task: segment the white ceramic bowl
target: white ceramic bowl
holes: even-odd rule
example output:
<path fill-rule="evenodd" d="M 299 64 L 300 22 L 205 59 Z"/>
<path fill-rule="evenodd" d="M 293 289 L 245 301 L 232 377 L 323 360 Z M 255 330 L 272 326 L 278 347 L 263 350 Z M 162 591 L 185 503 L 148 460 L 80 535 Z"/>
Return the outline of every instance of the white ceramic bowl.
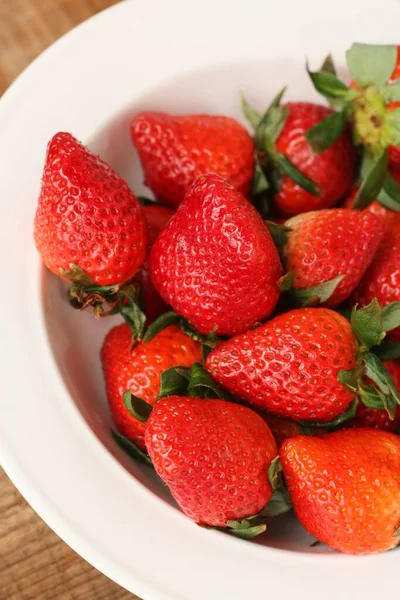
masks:
<path fill-rule="evenodd" d="M 6 93 L 0 104 L 1 283 L 1 338 L 0 457 L 5 469 L 32 506 L 67 543 L 103 572 L 128 589 L 149 600 L 229 600 L 260 599 L 277 593 L 281 599 L 296 598 L 333 600 L 360 597 L 366 600 L 392 593 L 399 552 L 361 558 L 336 554 L 323 547 L 310 549 L 310 539 L 294 520 L 284 517 L 271 522 L 269 533 L 253 544 L 197 527 L 178 511 L 163 488 L 145 468 L 135 464 L 120 451 L 111 438 L 98 352 L 109 321 L 96 323 L 90 314 L 75 313 L 66 303 L 64 284 L 43 269 L 33 245 L 32 225 L 47 140 L 58 130 L 70 131 L 109 161 L 139 194 L 144 192 L 139 164 L 130 142 L 128 127 L 132 114 L 141 109 L 162 109 L 174 112 L 217 112 L 241 118 L 239 96 L 240 89 L 260 111 L 283 85 L 289 83 L 288 99 L 317 99 L 303 68 L 306 54 L 317 67 L 329 49 L 342 66 L 344 50 L 354 41 L 399 42 L 400 4 L 387 0 L 378 7 L 375 0 L 339 0 L 327 6 L 323 1 L 213 0 L 130 0 L 102 13 L 69 33 L 37 59 Z"/>

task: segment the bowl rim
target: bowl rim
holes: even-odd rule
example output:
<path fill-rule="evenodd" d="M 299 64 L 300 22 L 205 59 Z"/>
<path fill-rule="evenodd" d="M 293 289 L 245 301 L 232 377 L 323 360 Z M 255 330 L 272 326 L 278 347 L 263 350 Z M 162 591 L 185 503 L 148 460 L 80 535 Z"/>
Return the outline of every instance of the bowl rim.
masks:
<path fill-rule="evenodd" d="M 384 572 L 391 573 L 394 563 L 390 555 L 359 558 L 335 554 L 306 554 L 251 544 L 221 534 L 196 528 L 180 513 L 160 500 L 131 476 L 98 440 L 72 401 L 55 363 L 47 338 L 42 302 L 42 269 L 38 256 L 32 253 L 32 241 L 27 246 L 29 257 L 21 256 L 21 246 L 13 237 L 17 232 L 10 227 L 1 240 L 3 256 L 7 251 L 19 269 L 4 268 L 3 281 L 14 289 L 21 269 L 25 276 L 24 289 L 31 302 L 22 317 L 23 302 L 15 302 L 4 328 L 8 360 L 1 365 L 2 380 L 5 384 L 1 406 L 4 414 L 0 423 L 0 460 L 6 472 L 38 514 L 74 549 L 101 571 L 128 589 L 145 597 L 166 600 L 191 597 L 200 590 L 193 590 L 193 576 L 200 585 L 195 562 L 208 572 L 216 598 L 224 588 L 224 579 L 228 575 L 234 580 L 239 565 L 254 582 L 254 591 L 261 589 L 260 572 L 269 577 L 272 587 L 278 589 L 283 568 L 297 569 L 297 579 L 288 583 L 287 594 L 318 569 L 322 578 L 332 567 L 339 566 L 349 578 L 348 570 L 365 573 L 367 564 L 379 567 L 380 581 Z M 19 76 L 0 101 L 0 159 L 10 172 L 0 184 L 4 197 L 15 195 L 19 202 L 34 174 L 40 172 L 41 159 L 36 156 L 27 170 L 27 181 L 22 184 L 15 174 L 15 160 L 18 155 L 29 161 L 29 152 L 20 148 L 21 131 L 31 134 L 33 152 L 43 157 L 45 141 L 51 128 L 58 125 L 78 131 L 82 139 L 88 139 L 126 104 L 122 91 L 121 74 L 111 72 L 120 58 L 126 68 L 129 62 L 120 52 L 145 46 L 143 31 L 155 30 L 161 35 L 166 14 L 162 0 L 141 3 L 137 0 L 130 0 L 108 8 L 69 32 L 44 52 Z M 179 47 L 166 52 L 156 75 L 135 67 L 138 96 L 166 80 L 212 63 L 242 60 L 259 56 L 263 46 L 248 39 L 233 52 L 230 45 L 235 37 L 230 31 L 226 44 L 214 44 L 220 51 L 217 58 L 211 55 L 214 46 L 211 42 L 206 55 L 200 32 L 196 29 L 183 57 L 177 62 L 172 61 L 179 55 Z M 89 509 L 95 500 L 94 488 L 105 492 L 107 481 L 113 481 L 128 498 L 133 498 L 158 529 L 157 537 L 136 516 L 131 524 L 136 534 L 134 563 L 126 560 L 127 542 L 119 549 L 109 549 L 110 529 L 95 531 L 105 519 L 104 509 L 107 503 L 98 504 L 97 512 Z M 122 96 L 106 94 L 93 110 L 94 89 L 79 115 L 64 115 L 71 104 L 79 109 L 79 91 L 93 57 L 101 57 L 103 71 Z M 177 538 L 173 561 L 185 559 L 187 541 L 191 539 L 192 564 L 178 581 L 167 574 L 169 569 L 161 563 L 170 544 L 172 530 Z M 14 386 L 22 363 L 34 395 L 41 400 L 34 410 L 27 400 L 18 400 L 26 418 L 23 423 L 16 407 L 17 393 Z M 290 8 L 294 23 L 303 23 L 306 19 L 296 0 L 281 0 L 280 6 L 268 7 L 268 19 L 282 25 Z M 61 104 L 59 91 L 52 90 L 49 75 L 57 82 L 63 78 L 54 71 L 63 67 L 73 83 L 79 83 L 75 90 L 68 90 Z M 178 33 L 191 11 L 183 0 L 170 0 L 170 11 L 179 16 L 171 25 Z M 337 7 L 346 7 L 347 19 L 354 19 L 373 5 L 372 0 L 354 0 L 351 9 L 344 0 L 338 0 Z M 81 508 L 77 492 L 69 491 L 57 470 L 59 463 L 66 470 L 73 485 L 82 487 L 82 500 L 89 505 Z M 211 0 L 203 0 L 203 8 L 213 7 L 213 20 L 220 23 L 229 2 L 224 0 L 216 7 Z M 309 0 L 307 6 L 321 26 L 328 19 L 316 0 Z M 41 443 L 31 425 L 40 420 L 46 425 L 47 441 Z M 387 15 L 400 16 L 400 6 L 392 0 L 387 0 Z M 88 473 L 93 468 L 93 486 L 81 483 L 84 466 Z M 292 52 L 302 40 L 293 23 L 289 28 L 293 35 Z M 246 7 L 266 11 L 266 5 L 260 0 L 249 0 Z M 161 572 L 156 578 L 147 564 L 151 555 Z M 32 212 L 31 207 L 21 225 L 16 212 L 14 218 L 18 226 L 26 226 Z M 240 11 L 231 7 L 232 22 L 240 23 Z M 57 395 L 57 410 L 49 410 L 52 393 Z M 70 62 L 82 59 L 81 69 L 76 72 Z M 101 81 L 91 78 L 92 86 L 102 92 Z M 124 43 L 113 37 L 112 31 L 125 34 Z M 115 499 L 119 514 L 125 514 L 123 502 Z M 111 38 L 114 44 L 105 52 L 103 40 Z M 65 455 L 73 441 L 77 445 L 70 457 Z M 148 62 L 154 67 L 158 58 L 148 55 Z M 47 116 L 46 127 L 41 127 L 38 118 Z M 207 23 L 206 16 L 197 15 L 200 22 Z M 284 41 L 278 51 L 284 54 L 286 46 Z M 337 594 L 335 581 L 329 593 Z M 51 455 L 45 445 L 53 442 Z M 47 106 L 56 100 L 51 114 Z M 27 457 L 27 444 L 33 450 Z M 28 126 L 29 118 L 37 121 Z M 39 84 L 43 89 L 33 91 Z M 267 560 L 272 568 L 266 569 Z M 27 107 L 26 96 L 31 104 Z"/>

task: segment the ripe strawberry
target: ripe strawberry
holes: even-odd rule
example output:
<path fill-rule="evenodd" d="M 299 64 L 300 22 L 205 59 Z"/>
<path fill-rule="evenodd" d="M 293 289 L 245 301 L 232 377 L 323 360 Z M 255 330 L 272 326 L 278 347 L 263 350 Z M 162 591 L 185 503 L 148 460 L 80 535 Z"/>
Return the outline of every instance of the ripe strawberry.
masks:
<path fill-rule="evenodd" d="M 326 150 L 318 155 L 314 153 L 305 137 L 305 133 L 324 119 L 333 114 L 332 110 L 326 107 L 310 103 L 295 102 L 286 104 L 287 117 L 282 130 L 276 140 L 275 145 L 276 152 L 283 154 L 304 175 L 319 188 L 319 195 L 315 195 L 307 191 L 286 174 L 283 178 L 280 187 L 274 197 L 275 204 L 282 213 L 288 215 L 295 215 L 300 213 L 333 206 L 348 192 L 354 179 L 356 155 L 349 132 L 345 130 L 339 138 Z"/>
<path fill-rule="evenodd" d="M 302 290 L 326 283 L 340 276 L 343 277 L 327 300 L 321 304 L 333 308 L 342 303 L 355 289 L 373 259 L 384 232 L 384 224 L 378 217 L 368 212 L 361 212 L 344 209 L 335 208 L 301 214 L 288 220 L 285 225 L 291 228 L 284 250 L 284 254 L 287 270 L 294 272 L 293 287 Z"/>
<path fill-rule="evenodd" d="M 166 302 L 203 334 L 233 335 L 245 331 L 270 314 L 274 309 L 279 296 L 277 281 L 283 272 L 278 254 L 267 228 L 258 213 L 242 194 L 217 175 L 208 174 L 198 178 L 191 187 L 179 209 L 154 243 L 149 260 L 149 270 L 155 287 Z"/>
<path fill-rule="evenodd" d="M 111 329 L 106 336 L 101 352 L 101 357 L 109 406 L 113 420 L 122 433 L 144 449 L 144 424 L 133 417 L 125 407 L 122 396 L 125 391 L 129 390 L 136 396 L 141 398 L 151 405 L 155 404 L 160 385 L 160 376 L 163 371 L 175 366 L 182 366 L 191 367 L 194 362 L 201 360 L 201 353 L 200 344 L 192 340 L 184 334 L 178 326 L 174 325 L 169 326 L 157 335 L 148 343 L 140 343 L 131 351 L 131 333 L 128 326 L 123 323 Z"/>
<path fill-rule="evenodd" d="M 181 203 L 189 187 L 198 176 L 210 172 L 219 174 L 245 195 L 249 192 L 254 170 L 254 145 L 248 132 L 235 120 L 224 116 L 202 115 L 193 115 L 175 116 L 160 112 L 143 112 L 134 117 L 131 126 L 132 140 L 138 152 L 145 175 L 145 182 L 151 189 L 159 202 L 177 206 Z"/>
<path fill-rule="evenodd" d="M 363 403 L 359 403 L 355 418 L 348 422 L 345 426 L 374 428 L 394 432 L 400 432 L 400 406 L 397 410 L 394 420 L 391 420 L 386 410 L 378 410 L 366 407 Z M 392 378 L 398 391 L 400 391 L 400 360 L 389 360 L 384 362 L 385 366 Z"/>
<path fill-rule="evenodd" d="M 400 541 L 399 525 L 400 521 L 400 437 L 381 431 L 365 429 L 349 429 L 336 432 L 319 438 L 300 436 L 286 440 L 280 450 L 280 455 L 283 471 L 296 514 L 304 528 L 319 540 L 337 550 L 351 554 L 365 554 L 381 552 L 394 548 Z"/>
<path fill-rule="evenodd" d="M 277 452 L 276 444 L 269 428 L 259 415 L 245 407 L 222 400 L 170 396 L 159 401 L 153 409 L 147 423 L 145 435 L 146 447 L 157 473 L 168 487 L 184 513 L 199 524 L 221 527 L 229 527 L 229 521 L 245 519 L 258 513 L 264 508 L 273 493 L 268 478 L 268 469 Z"/>
<path fill-rule="evenodd" d="M 400 301 L 400 264 L 399 260 L 400 252 L 400 216 L 396 215 L 392 220 L 378 249 L 374 259 L 354 294 L 354 302 L 362 306 L 366 306 L 373 298 L 377 298 L 382 307 L 392 302 Z M 400 328 L 396 328 L 388 333 L 389 338 L 400 340 Z"/>
<path fill-rule="evenodd" d="M 260 327 L 219 344 L 207 357 L 205 368 L 216 381 L 230 392 L 256 406 L 273 414 L 315 422 L 328 422 L 347 410 L 354 396 L 338 380 L 339 370 L 352 370 L 356 366 L 357 344 L 348 321 L 338 313 L 325 308 L 302 308 L 280 315 Z"/>
<path fill-rule="evenodd" d="M 152 284 L 149 273 L 147 261 L 145 261 L 138 273 L 136 278 L 140 286 L 140 291 L 144 305 L 146 315 L 149 323 L 168 310 L 168 305 L 162 299 Z M 175 212 L 170 209 L 156 204 L 141 207 L 147 225 L 148 243 L 148 254 L 158 234 L 166 225 Z"/>
<path fill-rule="evenodd" d="M 113 169 L 82 145 L 69 133 L 58 133 L 53 137 L 48 146 L 38 206 L 35 219 L 34 232 L 36 246 L 46 266 L 57 275 L 68 275 L 72 265 L 79 267 L 96 285 L 103 286 L 122 284 L 132 278 L 145 258 L 146 240 L 145 224 L 139 204 L 126 183 Z"/>

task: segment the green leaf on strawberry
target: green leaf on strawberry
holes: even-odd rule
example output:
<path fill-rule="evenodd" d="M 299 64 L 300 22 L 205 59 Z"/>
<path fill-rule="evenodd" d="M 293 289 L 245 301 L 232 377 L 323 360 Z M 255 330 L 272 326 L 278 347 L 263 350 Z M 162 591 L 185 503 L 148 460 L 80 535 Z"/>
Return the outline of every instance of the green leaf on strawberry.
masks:
<path fill-rule="evenodd" d="M 265 222 L 268 228 L 270 234 L 273 240 L 275 245 L 278 249 L 278 250 L 282 248 L 286 245 L 287 241 L 287 236 L 291 229 L 291 228 L 274 222 L 266 220 Z"/>
<path fill-rule="evenodd" d="M 330 73 L 336 76 L 336 69 L 334 63 L 333 58 L 331 54 L 328 54 L 321 66 L 320 71 L 328 73 Z"/>
<path fill-rule="evenodd" d="M 269 183 L 267 178 L 262 167 L 258 158 L 256 158 L 254 175 L 252 183 L 251 192 L 251 196 L 257 196 L 262 193 L 269 189 Z"/>
<path fill-rule="evenodd" d="M 382 315 L 382 311 L 381 307 L 375 298 L 369 305 L 361 309 L 353 308 L 351 316 L 351 323 L 353 331 L 362 348 L 368 350 L 374 346 L 378 346 L 385 337 L 385 333 L 383 329 Z"/>
<path fill-rule="evenodd" d="M 400 303 L 399 301 L 393 302 L 389 304 L 382 308 L 382 322 L 383 330 L 386 332 L 393 330 L 400 326 Z"/>
<path fill-rule="evenodd" d="M 265 532 L 267 528 L 267 524 L 252 525 L 250 519 L 244 519 L 240 521 L 234 521 L 232 520 L 227 522 L 228 532 L 236 536 L 245 539 L 251 539 Z"/>
<path fill-rule="evenodd" d="M 380 91 L 385 102 L 387 103 L 400 101 L 400 80 L 397 80 L 392 83 L 385 85 Z"/>
<path fill-rule="evenodd" d="M 82 310 L 89 306 L 93 308 L 94 314 L 97 318 L 111 314 L 120 314 L 128 325 L 132 333 L 132 338 L 133 346 L 137 341 L 142 339 L 146 322 L 146 316 L 139 306 L 139 292 L 137 284 L 133 283 L 127 283 L 120 285 L 100 286 L 94 283 L 87 273 L 78 266 L 70 263 L 68 272 L 60 268 L 61 275 L 70 280 L 72 284 L 69 290 L 69 297 L 71 305 L 77 309 Z M 110 308 L 105 310 L 107 304 Z"/>
<path fill-rule="evenodd" d="M 242 93 L 241 98 L 242 112 L 253 128 L 253 130 L 257 128 L 259 124 L 261 119 L 261 115 L 253 108 L 251 106 L 247 101 Z"/>
<path fill-rule="evenodd" d="M 323 70 L 312 72 L 306 64 L 307 71 L 316 90 L 326 98 L 334 108 L 342 108 L 348 100 L 354 93 L 354 90 L 351 90 L 331 72 Z"/>
<path fill-rule="evenodd" d="M 194 363 L 190 372 L 190 377 L 187 386 L 187 395 L 198 398 L 219 398 L 227 400 L 234 400 L 234 397 L 219 386 L 204 369 L 203 365 L 199 363 Z"/>
<path fill-rule="evenodd" d="M 344 275 L 340 275 L 328 281 L 309 288 L 299 289 L 292 289 L 292 295 L 293 295 L 300 307 L 313 306 L 326 302 L 332 295 L 345 276 Z"/>
<path fill-rule="evenodd" d="M 157 396 L 157 400 L 172 395 L 176 395 L 183 396 L 187 395 L 187 388 L 190 377 L 190 369 L 185 367 L 173 367 L 163 372 L 160 377 L 160 390 Z"/>
<path fill-rule="evenodd" d="M 123 401 L 125 406 L 128 411 L 134 418 L 143 423 L 146 423 L 150 415 L 153 407 L 142 399 L 135 396 L 128 390 L 123 393 Z"/>
<path fill-rule="evenodd" d="M 314 154 L 320 154 L 330 147 L 342 134 L 346 123 L 346 115 L 344 110 L 341 110 L 330 115 L 313 127 L 309 129 L 305 136 Z"/>
<path fill-rule="evenodd" d="M 282 173 L 290 178 L 295 183 L 308 192 L 318 197 L 320 193 L 318 186 L 310 179 L 301 172 L 297 168 L 284 154 L 279 153 L 275 153 L 273 157 L 273 161 L 279 168 Z"/>
<path fill-rule="evenodd" d="M 384 408 L 386 409 L 391 419 L 394 419 L 396 411 L 400 403 L 400 397 L 393 380 L 386 368 L 378 357 L 374 354 L 366 351 L 362 356 L 362 360 L 366 376 L 375 383 Z"/>
<path fill-rule="evenodd" d="M 351 419 L 356 415 L 358 403 L 358 399 L 354 399 L 347 410 L 343 413 L 334 419 L 330 421 L 323 423 L 317 423 L 305 421 L 298 421 L 302 427 L 305 432 L 309 433 L 319 429 L 333 430 L 347 421 Z M 349 373 L 345 371 L 341 371 L 341 373 Z"/>
<path fill-rule="evenodd" d="M 123 451 L 136 461 L 147 465 L 153 468 L 153 464 L 150 458 L 147 453 L 142 450 L 133 442 L 128 438 L 119 433 L 112 430 L 111 432 L 113 437 L 115 441 L 120 447 Z"/>
<path fill-rule="evenodd" d="M 354 203 L 354 208 L 358 209 L 362 209 L 369 205 L 378 195 L 384 184 L 387 175 L 388 157 L 386 148 L 382 153 L 371 165 L 368 173 L 362 182 L 357 193 Z"/>
<path fill-rule="evenodd" d="M 383 187 L 376 198 L 379 203 L 390 210 L 397 212 L 400 212 L 400 187 L 395 178 L 388 174 L 387 174 L 384 181 Z"/>
<path fill-rule="evenodd" d="M 150 342 L 158 333 L 167 327 L 173 324 L 179 324 L 182 318 L 182 317 L 173 311 L 168 311 L 170 312 L 165 313 L 159 317 L 147 328 L 146 332 L 143 337 L 143 342 L 146 343 Z"/>
<path fill-rule="evenodd" d="M 390 77 L 396 65 L 397 57 L 397 49 L 395 45 L 375 45 L 358 43 L 354 43 L 346 54 L 347 63 L 352 77 L 357 84 L 363 87 L 370 85 L 383 86 Z"/>

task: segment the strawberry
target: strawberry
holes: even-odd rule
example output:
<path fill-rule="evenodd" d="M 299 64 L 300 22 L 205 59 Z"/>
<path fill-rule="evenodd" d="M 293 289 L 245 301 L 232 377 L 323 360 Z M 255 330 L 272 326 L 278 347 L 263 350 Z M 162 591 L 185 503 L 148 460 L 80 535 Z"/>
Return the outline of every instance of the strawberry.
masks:
<path fill-rule="evenodd" d="M 82 145 L 69 133 L 58 133 L 49 141 L 34 228 L 36 246 L 46 266 L 57 275 L 72 278 L 71 265 L 77 266 L 98 286 L 112 286 L 123 284 L 133 277 L 145 258 L 146 240 L 145 224 L 139 203 L 125 181 L 108 165 Z"/>
<path fill-rule="evenodd" d="M 199 524 L 225 528 L 231 526 L 231 522 L 248 518 L 260 512 L 272 496 L 272 489 L 268 479 L 268 470 L 277 453 L 276 444 L 269 428 L 259 415 L 245 407 L 221 400 L 171 396 L 159 401 L 153 409 L 147 422 L 145 434 L 146 447 L 157 473 L 168 487 L 184 513 Z"/>
<path fill-rule="evenodd" d="M 331 123 L 327 137 L 331 136 L 332 122 L 338 116 L 331 109 L 311 103 L 295 102 L 280 104 L 284 90 L 278 94 L 262 117 L 243 100 L 244 113 L 255 129 L 255 141 L 259 155 L 259 163 L 255 175 L 265 172 L 272 187 L 274 203 L 280 212 L 286 215 L 292 215 L 332 206 L 336 203 L 349 191 L 355 175 L 356 155 L 349 132 L 345 128 L 328 144 L 323 147 L 312 146 L 307 133 L 326 119 Z M 256 178 L 253 185 L 259 191 L 260 177 Z M 267 188 L 265 183 L 260 190 Z M 319 136 L 318 143 L 322 142 Z"/>
<path fill-rule="evenodd" d="M 159 202 L 177 206 L 181 203 L 189 187 L 198 176 L 210 172 L 219 174 L 245 195 L 249 192 L 254 170 L 254 145 L 248 133 L 236 120 L 224 116 L 202 115 L 193 115 L 175 116 L 160 112 L 146 112 L 136 115 L 131 124 L 131 133 L 133 142 L 138 152 L 145 175 L 145 182 L 151 189 Z"/>
<path fill-rule="evenodd" d="M 338 202 L 349 190 L 354 179 L 356 154 L 348 132 L 344 131 L 341 137 L 330 147 L 320 154 L 314 154 L 305 136 L 306 132 L 324 119 L 333 114 L 332 110 L 316 104 L 296 102 L 286 104 L 287 118 L 281 132 L 276 140 L 276 151 L 286 157 L 309 179 L 319 188 L 319 195 L 313 194 L 303 188 L 287 175 L 283 177 L 281 185 L 274 197 L 274 201 L 281 212 L 287 215 L 292 215 L 317 209 L 330 207 Z"/>
<path fill-rule="evenodd" d="M 393 432 L 400 432 L 400 407 L 398 407 L 393 420 L 390 419 L 386 410 L 382 410 L 369 408 L 362 403 L 359 403 L 356 414 L 354 419 L 346 423 L 346 426 L 375 428 Z M 400 360 L 388 360 L 383 363 L 391 376 L 398 391 L 400 392 Z"/>
<path fill-rule="evenodd" d="M 147 261 L 145 261 L 138 273 L 136 278 L 140 286 L 140 291 L 144 305 L 145 311 L 148 321 L 152 321 L 168 310 L 168 305 L 162 299 L 154 287 L 151 281 L 148 269 Z M 158 234 L 166 225 L 175 212 L 170 209 L 156 204 L 150 204 L 142 207 L 142 211 L 147 225 L 148 243 L 148 254 Z"/>
<path fill-rule="evenodd" d="M 314 422 L 328 422 L 347 410 L 354 397 L 354 393 L 346 389 L 338 380 L 339 371 L 355 369 L 358 345 L 348 321 L 338 313 L 326 308 L 304 308 L 290 311 L 274 318 L 260 327 L 221 343 L 208 355 L 205 366 L 210 375 L 223 387 L 236 396 L 245 400 L 257 407 L 277 415 Z"/>
<path fill-rule="evenodd" d="M 106 386 L 107 396 L 112 418 L 121 432 L 140 447 L 144 449 L 144 424 L 132 416 L 124 405 L 123 394 L 127 389 L 151 405 L 155 404 L 160 386 L 160 376 L 163 371 L 175 366 L 185 366 L 189 367 L 195 362 L 201 360 L 201 352 L 200 345 L 185 335 L 177 325 L 171 325 L 158 334 L 148 343 L 138 343 L 132 352 L 131 347 L 131 334 L 128 326 L 123 323 L 111 329 L 106 336 L 101 351 L 101 358 Z"/>
<path fill-rule="evenodd" d="M 353 298 L 355 303 L 357 303 L 361 306 L 366 306 L 373 298 L 377 298 L 380 304 L 384 306 L 392 302 L 400 301 L 400 264 L 399 260 L 400 252 L 400 216 L 395 215 L 391 222 L 379 247 L 374 259 L 354 294 Z M 400 327 L 388 333 L 388 337 L 393 339 L 400 340 Z"/>
<path fill-rule="evenodd" d="M 284 254 L 287 270 L 293 273 L 293 286 L 295 290 L 301 290 L 304 295 L 308 290 L 311 299 L 315 291 L 307 289 L 327 283 L 337 278 L 334 288 L 322 304 L 332 308 L 342 303 L 355 289 L 373 259 L 384 232 L 384 224 L 380 218 L 368 212 L 360 212 L 347 209 L 334 208 L 304 213 L 290 219 L 284 224 L 291 229 L 284 250 Z"/>
<path fill-rule="evenodd" d="M 268 230 L 258 213 L 242 194 L 218 175 L 208 174 L 198 178 L 191 187 L 179 209 L 155 241 L 150 254 L 149 267 L 152 280 L 161 297 L 202 334 L 232 335 L 245 331 L 270 315 L 276 305 L 279 295 L 277 284 L 282 272 L 279 256 Z"/>
<path fill-rule="evenodd" d="M 395 547 L 400 541 L 400 438 L 391 433 L 367 429 L 347 429 L 320 437 L 298 436 L 285 441 L 279 451 L 283 471 L 296 514 L 304 528 L 320 541 L 339 551 L 351 554 L 365 554 L 382 552 Z"/>

